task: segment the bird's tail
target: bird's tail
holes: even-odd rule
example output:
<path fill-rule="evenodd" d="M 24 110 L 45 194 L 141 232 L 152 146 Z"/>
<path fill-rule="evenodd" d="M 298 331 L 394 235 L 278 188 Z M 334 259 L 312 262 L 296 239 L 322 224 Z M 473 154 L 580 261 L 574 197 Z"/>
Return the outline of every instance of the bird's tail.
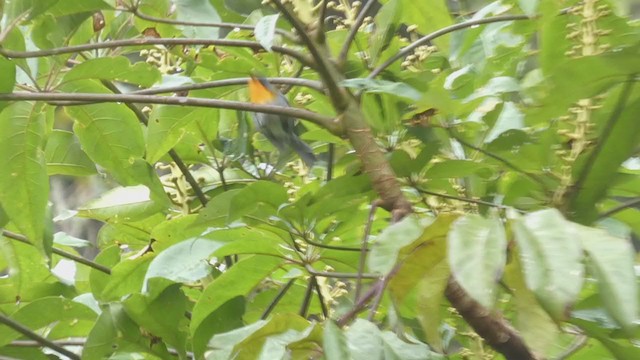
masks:
<path fill-rule="evenodd" d="M 296 136 L 291 138 L 291 145 L 294 151 L 296 152 L 309 168 L 311 168 L 317 160 L 317 159 L 312 150 L 308 145 Z"/>

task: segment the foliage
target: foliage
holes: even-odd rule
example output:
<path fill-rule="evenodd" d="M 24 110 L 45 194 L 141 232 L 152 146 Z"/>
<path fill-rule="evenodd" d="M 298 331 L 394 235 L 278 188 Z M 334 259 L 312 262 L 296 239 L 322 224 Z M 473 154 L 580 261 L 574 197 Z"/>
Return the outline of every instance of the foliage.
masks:
<path fill-rule="evenodd" d="M 483 321 L 511 323 L 530 351 L 541 358 L 602 359 L 640 359 L 638 264 L 630 239 L 640 237 L 640 123 L 636 117 L 640 110 L 640 27 L 625 14 L 623 2 L 605 0 L 463 2 L 386 0 L 372 7 L 373 18 L 357 17 L 368 2 L 355 2 L 289 1 L 290 14 L 258 0 L 13 0 L 0 3 L 0 227 L 0 323 L 0 356 L 34 360 L 59 356 L 88 359 L 309 359 L 477 359 L 514 357 L 486 336 L 452 297 L 451 283 L 458 284 L 483 313 Z M 280 112 L 284 110 L 247 105 L 246 76 L 256 71 L 282 87 L 301 120 L 302 137 L 321 159 L 311 170 L 291 155 L 288 165 L 275 169 L 277 150 L 251 128 L 250 111 Z M 60 213 L 49 180 L 63 178 L 98 181 L 90 200 L 70 213 Z M 57 230 L 73 216 L 103 223 L 94 245 Z M 386 201 L 389 188 L 411 204 L 411 215 Z M 291 30 L 291 13 L 308 28 L 311 44 Z M 97 249 L 92 261 L 81 257 L 88 245 Z M 333 59 L 325 64 L 314 54 L 314 47 Z M 367 123 L 352 127 L 360 112 Z M 71 274 L 59 271 L 73 260 Z"/>

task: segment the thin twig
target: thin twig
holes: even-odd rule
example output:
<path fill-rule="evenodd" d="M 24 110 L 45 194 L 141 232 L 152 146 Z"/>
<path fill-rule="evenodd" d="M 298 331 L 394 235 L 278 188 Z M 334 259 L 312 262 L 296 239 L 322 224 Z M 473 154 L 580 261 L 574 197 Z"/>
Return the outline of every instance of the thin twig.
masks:
<path fill-rule="evenodd" d="M 335 144 L 333 143 L 329 143 L 328 146 L 327 173 L 326 178 L 327 182 L 332 180 L 333 174 L 333 170 L 335 154 Z"/>
<path fill-rule="evenodd" d="M 312 275 L 322 277 L 330 278 L 351 279 L 359 279 L 357 278 L 366 279 L 378 279 L 381 277 L 380 275 L 364 273 L 361 274 L 357 273 L 352 273 L 330 272 L 324 272 L 313 269 L 310 265 L 306 264 L 305 265 L 306 270 Z"/>
<path fill-rule="evenodd" d="M 196 22 L 162 18 L 152 16 L 140 12 L 135 8 L 134 7 L 127 10 L 141 19 L 152 22 L 183 26 L 204 27 L 209 27 L 230 29 L 255 30 L 255 26 L 246 24 L 219 22 Z M 298 39 L 292 34 L 282 29 L 276 28 L 275 31 L 277 34 L 281 35 L 290 40 L 295 41 Z"/>
<path fill-rule="evenodd" d="M 423 37 L 415 41 L 392 56 L 372 71 L 367 78 L 370 79 L 374 78 L 396 61 L 410 54 L 414 49 L 439 37 L 455 31 L 479 25 L 500 22 L 522 20 L 528 20 L 533 19 L 526 15 L 504 15 L 500 16 L 491 17 L 463 22 L 442 28 Z"/>
<path fill-rule="evenodd" d="M 28 338 L 38 342 L 42 346 L 46 347 L 66 356 L 70 359 L 75 360 L 81 360 L 80 356 L 62 347 L 34 332 L 32 330 L 2 314 L 0 314 L 0 323 L 5 325 L 20 333 Z"/>
<path fill-rule="evenodd" d="M 508 208 L 508 206 L 493 203 L 485 201 L 462 197 L 446 194 L 424 190 L 417 187 L 413 188 L 420 193 L 440 197 L 448 199 L 460 201 L 470 203 L 503 209 Z"/>
<path fill-rule="evenodd" d="M 241 40 L 219 39 L 206 39 L 166 38 L 137 38 L 135 39 L 115 40 L 86 44 L 62 47 L 42 50 L 28 51 L 17 51 L 0 48 L 0 55 L 10 58 L 27 58 L 46 57 L 55 55 L 79 53 L 79 52 L 103 49 L 110 49 L 122 47 L 147 46 L 155 45 L 172 46 L 218 46 L 241 47 L 257 50 L 261 50 L 264 48 L 257 42 Z M 279 46 L 272 46 L 272 51 L 293 57 L 302 63 L 313 68 L 313 64 L 306 55 L 290 48 Z"/>
<path fill-rule="evenodd" d="M 302 109 L 297 108 L 272 105 L 265 105 L 226 100 L 182 97 L 176 97 L 145 95 L 115 94 L 83 93 L 59 93 L 43 92 L 39 93 L 19 92 L 0 94 L 0 100 L 17 101 L 27 100 L 44 101 L 71 101 L 76 100 L 94 102 L 162 104 L 169 105 L 190 106 L 229 109 L 283 115 L 310 121 L 325 128 L 332 133 L 339 135 L 342 133 L 341 124 L 332 118 Z"/>
<path fill-rule="evenodd" d="M 329 313 L 326 305 L 322 293 L 319 283 L 316 278 L 315 284 L 315 288 L 320 304 L 324 319 L 328 319 Z"/>
<path fill-rule="evenodd" d="M 204 207 L 207 203 L 207 199 L 201 188 L 191 173 L 186 165 L 174 149 L 171 149 L 167 152 L 173 161 L 180 170 L 188 183 L 189 183 L 197 197 Z M 124 103 L 136 116 L 140 122 L 146 126 L 148 126 L 148 118 L 139 108 L 132 103 Z M 101 83 L 115 94 L 121 94 L 118 88 L 112 83 L 110 81 L 102 80 Z"/>
<path fill-rule="evenodd" d="M 636 197 L 628 200 L 600 214 L 599 214 L 598 218 L 601 219 L 612 216 L 613 215 L 628 208 L 640 205 L 640 197 Z"/>
<path fill-rule="evenodd" d="M 276 296 L 269 304 L 262 314 L 260 318 L 262 320 L 266 319 L 271 312 L 275 307 L 290 288 L 294 283 L 296 279 L 290 279 L 280 290 Z"/>
<path fill-rule="evenodd" d="M 356 285 L 354 298 L 356 302 L 360 295 L 362 284 L 362 275 L 364 271 L 366 261 L 366 257 L 368 250 L 368 241 L 372 225 L 377 207 L 377 203 L 373 202 L 370 207 L 367 222 L 365 226 L 362 243 L 358 268 L 358 277 L 356 281 Z"/>
<path fill-rule="evenodd" d="M 581 349 L 586 345 L 589 339 L 587 336 L 583 335 L 578 335 L 573 343 L 561 354 L 557 356 L 554 360 L 562 360 L 567 359 Z"/>
<path fill-rule="evenodd" d="M 310 305 L 311 295 L 315 286 L 316 280 L 315 276 L 311 276 L 307 284 L 307 286 L 303 300 L 299 311 L 299 315 L 304 318 L 306 318 L 309 306 Z"/>
<path fill-rule="evenodd" d="M 462 139 L 456 135 L 451 127 L 444 128 L 447 130 L 450 136 L 464 146 L 479 152 L 502 163 L 513 170 L 524 175 L 528 177 L 535 182 L 539 184 L 545 191 L 548 187 L 542 178 L 535 174 L 526 171 L 515 164 L 506 159 L 502 157 L 492 153 L 480 147 L 474 145 Z"/>
<path fill-rule="evenodd" d="M 338 63 L 342 66 L 345 62 L 347 58 L 350 47 L 354 40 L 368 13 L 371 8 L 376 2 L 375 0 L 367 0 L 367 2 L 362 8 L 350 29 L 348 34 L 338 56 Z"/>
<path fill-rule="evenodd" d="M 102 265 L 87 259 L 67 252 L 56 248 L 52 248 L 52 252 L 60 256 L 76 262 L 87 266 L 102 272 L 106 274 L 111 274 L 111 269 Z M 14 240 L 33 246 L 35 245 L 29 241 L 25 236 L 2 229 L 2 236 Z"/>
<path fill-rule="evenodd" d="M 370 308 L 369 314 L 367 318 L 369 321 L 373 321 L 374 318 L 381 301 L 383 295 L 389 278 L 385 277 L 384 279 L 380 281 L 381 285 L 379 288 L 378 288 Z"/>
<path fill-rule="evenodd" d="M 352 319 L 356 317 L 366 306 L 371 299 L 373 297 L 377 294 L 378 290 L 382 285 L 383 281 L 379 281 L 369 288 L 349 311 L 344 314 L 336 321 L 338 326 L 342 327 L 349 323 Z"/>
<path fill-rule="evenodd" d="M 299 20 L 280 0 L 270 0 L 283 15 L 287 20 L 295 29 L 309 52 L 315 64 L 313 68 L 317 71 L 326 87 L 329 95 L 331 97 L 334 104 L 343 104 L 336 108 L 341 111 L 346 107 L 346 99 L 343 98 L 343 92 L 339 86 L 336 77 L 336 70 L 327 55 L 321 51 L 321 45 L 316 44 L 306 31 L 306 27 Z"/>
<path fill-rule="evenodd" d="M 319 43 L 324 43 L 325 39 L 324 27 L 324 23 L 326 19 L 327 9 L 327 7 L 329 0 L 318 0 L 321 2 L 320 7 L 320 13 L 318 17 L 318 25 L 316 29 L 316 41 Z"/>

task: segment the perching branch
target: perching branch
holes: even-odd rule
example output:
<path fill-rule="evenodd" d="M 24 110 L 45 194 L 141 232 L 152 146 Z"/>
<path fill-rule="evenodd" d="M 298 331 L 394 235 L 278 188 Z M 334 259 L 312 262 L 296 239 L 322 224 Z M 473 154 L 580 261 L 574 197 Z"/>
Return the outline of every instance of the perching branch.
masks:
<path fill-rule="evenodd" d="M 46 347 L 66 356 L 70 359 L 75 360 L 81 360 L 80 356 L 53 342 L 32 331 L 32 330 L 2 314 L 0 314 L 0 322 L 8 327 L 37 342 L 42 346 Z"/>
<path fill-rule="evenodd" d="M 87 51 L 102 49 L 109 49 L 125 47 L 160 45 L 167 46 L 218 46 L 241 47 L 247 48 L 258 51 L 264 48 L 257 42 L 241 40 L 217 39 L 196 39 L 174 38 L 139 38 L 135 39 L 116 40 L 94 43 L 41 50 L 29 51 L 17 51 L 6 49 L 0 47 L 0 55 L 10 58 L 33 58 L 76 53 Z M 272 46 L 272 51 L 295 58 L 303 64 L 310 67 L 315 67 L 308 56 L 290 48 L 279 46 Z"/>
<path fill-rule="evenodd" d="M 55 248 L 52 248 L 52 252 L 62 257 L 87 266 L 102 272 L 106 274 L 111 274 L 111 269 L 107 267 L 77 255 Z M 2 236 L 14 240 L 33 246 L 34 246 L 25 236 L 2 229 Z"/>
<path fill-rule="evenodd" d="M 342 128 L 340 123 L 332 118 L 302 109 L 272 105 L 264 105 L 225 100 L 181 97 L 154 96 L 150 95 L 116 94 L 82 93 L 59 93 L 43 92 L 39 93 L 19 92 L 5 94 L 0 94 L 0 100 L 17 101 L 29 100 L 40 101 L 84 101 L 98 103 L 108 102 L 113 103 L 137 103 L 156 104 L 218 108 L 283 115 L 306 120 L 323 127 L 334 134 L 340 136 L 343 132 Z"/>

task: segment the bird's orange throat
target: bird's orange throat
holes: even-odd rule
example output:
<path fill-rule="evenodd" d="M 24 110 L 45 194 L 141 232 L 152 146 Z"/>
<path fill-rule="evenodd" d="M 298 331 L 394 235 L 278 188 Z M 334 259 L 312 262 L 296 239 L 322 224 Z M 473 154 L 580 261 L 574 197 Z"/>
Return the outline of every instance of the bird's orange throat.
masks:
<path fill-rule="evenodd" d="M 275 98 L 275 94 L 265 87 L 259 80 L 255 78 L 251 78 L 249 81 L 249 95 L 251 103 L 260 104 L 267 104 L 272 103 Z"/>

